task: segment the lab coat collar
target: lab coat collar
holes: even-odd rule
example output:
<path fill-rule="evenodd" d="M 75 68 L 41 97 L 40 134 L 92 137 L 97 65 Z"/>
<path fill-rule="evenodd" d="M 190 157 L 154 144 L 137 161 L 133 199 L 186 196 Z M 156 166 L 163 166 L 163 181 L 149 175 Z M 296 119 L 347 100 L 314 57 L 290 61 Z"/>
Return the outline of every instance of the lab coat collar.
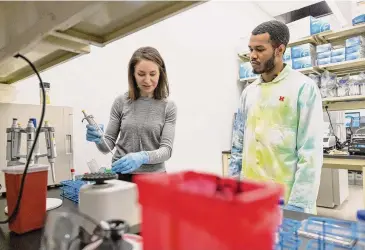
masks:
<path fill-rule="evenodd" d="M 282 71 L 270 82 L 265 82 L 262 77 L 262 75 L 260 75 L 259 80 L 257 82 L 258 86 L 260 84 L 277 83 L 279 82 L 288 76 L 291 71 L 292 70 L 290 66 L 284 63 L 284 67 Z"/>

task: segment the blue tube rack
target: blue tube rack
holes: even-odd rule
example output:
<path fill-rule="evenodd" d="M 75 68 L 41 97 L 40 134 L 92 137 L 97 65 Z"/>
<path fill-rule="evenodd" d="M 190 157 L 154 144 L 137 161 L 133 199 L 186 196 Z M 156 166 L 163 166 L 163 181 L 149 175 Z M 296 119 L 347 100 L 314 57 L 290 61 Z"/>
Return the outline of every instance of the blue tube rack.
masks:
<path fill-rule="evenodd" d="M 76 203 L 80 202 L 79 201 L 79 194 L 80 188 L 84 185 L 90 183 L 79 179 L 74 180 L 76 181 L 70 180 L 62 181 L 61 184 L 62 185 L 61 188 L 62 191 L 60 195 L 63 197 L 68 199 Z"/>
<path fill-rule="evenodd" d="M 284 219 L 277 233 L 278 237 L 274 250 L 297 250 L 301 249 L 310 250 L 356 250 L 360 249 L 356 245 L 348 246 L 341 245 L 334 242 L 331 242 L 325 239 L 325 237 L 340 238 L 356 243 L 357 239 L 356 233 L 357 227 L 357 222 L 352 222 L 320 217 L 309 217 L 306 222 L 302 225 L 302 222 L 290 219 Z M 318 235 L 317 239 L 303 240 L 297 235 L 299 235 L 298 230 L 300 229 L 306 232 Z"/>

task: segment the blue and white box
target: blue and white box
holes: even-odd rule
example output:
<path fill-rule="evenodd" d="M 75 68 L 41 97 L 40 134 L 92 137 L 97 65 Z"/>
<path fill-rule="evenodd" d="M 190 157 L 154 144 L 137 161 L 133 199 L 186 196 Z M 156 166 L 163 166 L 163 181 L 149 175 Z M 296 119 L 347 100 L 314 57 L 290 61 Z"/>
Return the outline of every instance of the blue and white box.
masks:
<path fill-rule="evenodd" d="M 331 57 L 326 57 L 328 58 L 317 59 L 317 64 L 318 66 L 328 64 L 332 63 L 331 62 Z"/>
<path fill-rule="evenodd" d="M 358 45 L 365 45 L 365 37 L 363 36 L 356 36 L 354 37 L 353 37 L 346 39 L 346 47 L 350 47 Z"/>
<path fill-rule="evenodd" d="M 359 52 L 354 52 L 356 53 L 346 54 L 346 61 L 349 61 L 358 59 L 363 58 L 365 57 L 363 53 Z"/>
<path fill-rule="evenodd" d="M 292 60 L 284 60 L 284 63 L 290 66 L 291 68 L 292 66 Z"/>
<path fill-rule="evenodd" d="M 287 48 L 283 56 L 283 60 L 286 61 L 291 60 L 292 56 L 291 58 L 291 48 Z"/>
<path fill-rule="evenodd" d="M 319 53 L 330 52 L 332 49 L 332 44 L 328 43 L 329 44 L 317 45 L 316 48 L 316 52 Z"/>
<path fill-rule="evenodd" d="M 307 43 L 308 44 L 304 44 L 292 47 L 291 50 L 291 55 L 292 59 L 298 58 L 312 56 L 312 58 L 315 54 L 315 48 L 313 44 Z"/>
<path fill-rule="evenodd" d="M 341 54 L 343 55 L 333 56 L 331 58 L 331 63 L 336 63 L 343 62 L 347 59 L 346 58 L 345 54 Z"/>
<path fill-rule="evenodd" d="M 345 55 L 346 51 L 344 47 L 342 48 L 333 49 L 331 52 L 331 57 L 342 56 L 340 55 Z"/>
<path fill-rule="evenodd" d="M 365 21 L 365 14 L 360 14 L 362 15 L 357 16 L 352 19 L 352 24 L 353 26 L 364 23 Z"/>
<path fill-rule="evenodd" d="M 362 45 L 354 45 L 356 46 L 346 47 L 346 54 L 350 54 L 358 52 L 361 53 L 365 53 L 365 47 Z"/>
<path fill-rule="evenodd" d="M 293 62 L 292 68 L 294 69 L 298 69 L 309 68 L 315 66 L 315 57 L 311 56 L 306 56 L 308 57 L 295 58 L 292 60 Z"/>
<path fill-rule="evenodd" d="M 325 52 L 317 53 L 317 59 L 321 59 L 330 58 L 331 56 L 331 51 L 327 51 Z"/>
<path fill-rule="evenodd" d="M 340 24 L 337 19 L 333 14 L 318 18 L 312 18 L 311 21 L 311 35 L 317 34 L 323 32 L 331 30 L 333 31 L 338 29 L 340 28 Z"/>
<path fill-rule="evenodd" d="M 239 75 L 240 79 L 242 79 L 246 78 L 251 77 L 252 73 L 253 75 L 253 70 L 252 66 L 250 62 L 245 62 L 240 64 Z"/>

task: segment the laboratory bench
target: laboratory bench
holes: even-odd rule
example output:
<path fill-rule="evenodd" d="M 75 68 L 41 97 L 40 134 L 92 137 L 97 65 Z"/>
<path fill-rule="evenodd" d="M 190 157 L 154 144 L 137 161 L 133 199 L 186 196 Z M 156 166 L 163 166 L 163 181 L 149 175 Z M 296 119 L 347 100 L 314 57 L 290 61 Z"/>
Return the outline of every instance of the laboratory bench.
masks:
<path fill-rule="evenodd" d="M 324 154 L 323 163 L 323 168 L 328 169 L 340 169 L 356 171 L 360 171 L 364 173 L 365 173 L 365 156 L 359 155 L 336 155 Z M 222 151 L 222 173 L 223 177 L 228 175 L 228 171 L 229 161 L 231 154 L 231 150 L 226 150 L 228 151 Z M 363 178 L 363 190 L 364 208 L 365 206 L 365 178 Z"/>
<path fill-rule="evenodd" d="M 0 250 L 39 250 L 43 231 L 41 229 L 34 231 L 21 235 L 17 235 L 9 231 L 8 226 L 9 225 L 5 224 L 0 226 Z M 284 217 L 295 220 L 300 221 L 304 220 L 313 215 L 292 211 L 284 210 Z M 61 211 L 66 211 L 71 208 L 77 208 L 77 204 L 64 198 L 62 206 L 54 210 Z M 0 220 L 6 219 L 6 215 L 4 214 L 3 210 L 6 204 L 6 198 L 0 198 Z M 48 198 L 59 198 L 61 190 L 57 189 L 53 189 L 48 191 Z M 130 233 L 139 233 L 140 229 L 139 224 L 135 226 L 130 228 Z M 304 239 L 303 243 L 304 243 L 308 240 Z M 305 249 L 302 243 L 303 247 L 298 249 Z"/>
<path fill-rule="evenodd" d="M 0 250 L 40 250 L 41 238 L 43 233 L 42 229 L 34 231 L 20 235 L 18 235 L 9 231 L 8 224 L 0 224 Z M 60 195 L 61 190 L 57 188 L 48 190 L 47 198 L 59 198 L 64 200 L 62 206 L 50 211 L 67 211 L 70 209 L 77 209 L 78 205 L 72 201 L 67 199 L 63 199 Z M 8 218 L 4 212 L 4 208 L 6 207 L 6 198 L 0 198 L 0 220 L 2 221 Z M 129 232 L 132 233 L 139 233 L 139 225 L 135 225 L 130 227 Z"/>

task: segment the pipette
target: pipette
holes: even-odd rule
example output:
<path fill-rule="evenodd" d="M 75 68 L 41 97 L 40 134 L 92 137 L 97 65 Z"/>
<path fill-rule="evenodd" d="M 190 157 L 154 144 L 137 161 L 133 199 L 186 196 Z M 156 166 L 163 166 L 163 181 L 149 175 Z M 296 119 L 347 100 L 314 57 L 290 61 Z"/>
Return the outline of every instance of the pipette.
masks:
<path fill-rule="evenodd" d="M 101 139 L 104 143 L 109 151 L 109 152 L 113 157 L 113 153 L 105 139 L 104 134 L 104 133 L 99 126 L 95 121 L 93 116 L 91 115 L 86 115 L 88 114 L 84 111 L 86 110 L 82 110 L 82 111 L 84 115 L 84 119 L 82 120 L 86 119 L 89 124 L 90 125 L 91 125 L 97 128 L 98 131 L 101 135 Z"/>

